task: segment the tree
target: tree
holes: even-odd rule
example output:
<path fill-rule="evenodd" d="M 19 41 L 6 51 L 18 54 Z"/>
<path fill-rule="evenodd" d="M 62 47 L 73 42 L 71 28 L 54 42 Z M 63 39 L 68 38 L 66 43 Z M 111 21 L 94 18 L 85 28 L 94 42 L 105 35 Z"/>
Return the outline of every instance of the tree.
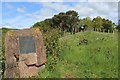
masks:
<path fill-rule="evenodd" d="M 83 26 L 86 26 L 87 29 L 92 29 L 93 25 L 93 23 L 90 17 L 87 17 L 83 19 Z"/>
<path fill-rule="evenodd" d="M 84 19 L 79 19 L 78 13 L 77 12 L 73 10 L 70 10 L 66 12 L 62 12 L 58 14 L 53 16 L 52 18 L 44 20 L 44 21 L 38 22 L 32 26 L 34 27 L 38 27 L 44 32 L 49 31 L 51 29 L 55 28 L 59 28 L 62 33 L 62 31 L 65 32 L 69 32 L 73 33 L 78 32 L 79 29 L 83 29 L 80 27 L 83 27 L 87 29 L 94 29 L 94 31 L 105 32 L 113 32 L 114 27 L 114 23 L 113 25 L 112 21 L 108 20 L 109 19 L 102 18 L 99 16 L 98 16 L 92 20 L 90 17 L 82 18 Z M 117 28 L 120 26 L 119 24 Z"/>
<path fill-rule="evenodd" d="M 104 19 L 102 20 L 104 21 L 103 26 L 105 31 L 103 32 L 113 32 L 113 28 L 114 29 L 112 21 L 107 19 L 106 20 Z"/>
<path fill-rule="evenodd" d="M 103 31 L 103 25 L 102 27 L 103 22 L 102 18 L 100 16 L 96 16 L 98 17 L 94 18 L 92 22 L 93 22 L 94 28 L 93 26 L 95 32 L 96 31 L 100 31 L 98 32 Z"/>
<path fill-rule="evenodd" d="M 78 17 L 79 17 L 77 12 L 72 10 L 68 11 L 67 10 L 66 14 L 68 17 L 68 21 L 69 25 L 68 23 L 69 31 L 72 33 L 74 33 L 75 29 L 77 26 L 76 26 L 78 21 L 79 21 Z"/>
<path fill-rule="evenodd" d="M 38 22 L 32 26 L 35 27 L 39 27 L 43 33 L 44 32 L 49 31 L 52 27 L 53 29 L 53 26 L 52 19 L 46 19 L 46 20 L 39 22 Z"/>
<path fill-rule="evenodd" d="M 118 25 L 116 27 L 117 30 L 120 31 L 120 20 L 118 20 Z"/>
<path fill-rule="evenodd" d="M 65 31 L 67 29 L 68 21 L 68 16 L 66 15 L 67 14 L 62 12 L 60 13 L 59 14 L 54 16 L 52 19 L 54 26 L 58 27 L 62 30 L 60 31 Z"/>

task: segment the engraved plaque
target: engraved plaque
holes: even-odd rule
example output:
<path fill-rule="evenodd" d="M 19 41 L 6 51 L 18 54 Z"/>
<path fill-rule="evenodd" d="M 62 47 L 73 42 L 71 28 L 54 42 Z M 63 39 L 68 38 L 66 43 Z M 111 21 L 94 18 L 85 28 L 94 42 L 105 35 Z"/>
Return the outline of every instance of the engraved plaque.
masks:
<path fill-rule="evenodd" d="M 22 54 L 35 53 L 36 52 L 35 45 L 35 41 L 33 36 L 20 36 L 19 38 L 20 50 L 21 55 Z"/>

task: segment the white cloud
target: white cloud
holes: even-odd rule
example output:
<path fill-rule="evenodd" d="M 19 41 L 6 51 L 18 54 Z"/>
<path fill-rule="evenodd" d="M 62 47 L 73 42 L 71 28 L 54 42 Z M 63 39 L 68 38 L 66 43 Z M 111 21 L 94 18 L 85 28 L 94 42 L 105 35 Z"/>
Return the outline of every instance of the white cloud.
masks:
<path fill-rule="evenodd" d="M 40 16 L 36 14 L 32 13 L 27 13 L 23 15 L 34 19 L 37 20 L 41 17 Z"/>
<path fill-rule="evenodd" d="M 101 16 L 101 17 L 113 20 L 115 21 L 113 22 L 117 21 L 118 7 L 117 8 L 118 4 L 115 2 L 90 2 L 88 3 L 84 2 L 80 2 L 79 4 L 79 2 L 72 6 L 67 4 L 67 5 L 61 2 L 54 3 L 50 2 L 43 2 L 39 4 L 43 7 L 39 9 L 41 10 L 39 10 L 35 12 L 30 13 L 26 11 L 25 12 L 25 8 L 17 8 L 17 11 L 23 13 L 22 15 L 17 16 L 14 18 L 8 19 L 4 21 L 5 23 L 9 22 L 9 24 L 11 24 L 13 28 L 19 28 L 19 29 L 31 27 L 33 24 L 39 21 L 41 21 L 48 18 L 51 18 L 55 15 L 53 14 L 57 14 L 61 12 L 65 12 L 69 10 L 74 10 L 78 12 L 81 19 L 82 18 L 87 17 L 91 17 L 93 18 L 97 16 Z"/>
<path fill-rule="evenodd" d="M 88 2 L 90 3 L 83 2 L 79 2 L 72 6 L 71 6 L 67 4 L 67 5 L 61 2 L 54 3 L 50 2 L 44 2 L 46 3 L 41 3 L 39 4 L 43 6 L 44 7 L 40 9 L 42 10 L 36 12 L 39 17 L 40 15 L 40 21 L 46 19 L 48 17 L 53 17 L 53 14 L 57 14 L 61 12 L 65 12 L 69 10 L 74 10 L 78 12 L 81 19 L 82 18 L 86 17 L 89 16 L 87 17 L 91 17 L 93 18 L 97 16 L 101 16 L 101 17 L 113 20 L 115 22 L 117 21 L 118 11 L 118 3 L 116 2 Z M 55 13 L 54 11 L 55 9 Z"/>
<path fill-rule="evenodd" d="M 2 23 L 2 27 L 5 28 L 12 28 L 12 26 L 8 23 Z"/>
<path fill-rule="evenodd" d="M 31 13 L 27 13 L 29 12 L 24 13 L 21 15 L 19 15 L 13 18 L 10 18 L 3 20 L 3 26 L 6 27 L 10 28 L 9 24 L 10 25 L 12 25 L 11 29 L 12 28 L 17 29 L 30 28 L 32 25 L 41 20 L 41 18 L 43 18 L 42 16 L 40 19 L 40 15 L 38 10 L 37 12 Z M 6 23 L 7 23 L 7 24 L 6 25 Z"/>
<path fill-rule="evenodd" d="M 17 11 L 21 13 L 22 13 L 26 12 L 24 8 L 17 8 Z"/>
<path fill-rule="evenodd" d="M 14 7 L 14 6 L 8 3 L 5 3 L 5 7 L 9 9 L 13 9 Z"/>
<path fill-rule="evenodd" d="M 44 7 L 39 10 L 33 13 L 29 13 L 25 14 L 24 15 L 32 18 L 36 20 L 40 21 L 44 20 L 48 18 L 51 18 L 55 15 L 53 14 L 57 14 L 50 8 L 48 7 Z"/>
<path fill-rule="evenodd" d="M 30 2 L 63 2 L 65 0 L 27 0 Z"/>
<path fill-rule="evenodd" d="M 112 16 L 110 15 L 111 13 L 116 15 L 113 16 L 116 16 L 117 10 L 117 1 L 116 3 L 114 2 L 107 2 L 109 3 L 105 2 L 91 2 L 87 3 L 83 2 L 78 2 L 80 3 L 75 3 L 77 4 L 73 6 L 62 4 L 64 3 L 42 3 L 43 7 L 48 8 L 54 10 L 55 10 L 59 13 L 60 12 L 65 12 L 69 10 L 74 10 L 78 12 L 80 17 L 89 16 L 91 17 L 92 16 L 96 15 L 105 17 L 110 16 L 112 17 L 113 15 Z M 48 11 L 46 11 L 46 12 L 50 12 Z M 45 10 L 44 12 L 45 14 Z"/>
<path fill-rule="evenodd" d="M 3 25 L 1 26 L 5 27 L 17 29 L 19 29 L 27 27 L 29 27 L 27 26 L 32 27 L 30 26 L 28 26 L 32 23 L 29 19 L 30 18 L 25 18 L 25 16 L 15 16 L 17 17 L 6 19 L 7 20 L 3 20 Z"/>
<path fill-rule="evenodd" d="M 5 28 L 12 28 L 12 26 L 7 25 L 5 25 L 1 27 Z"/>
<path fill-rule="evenodd" d="M 54 13 L 52 9 L 47 8 L 44 8 L 40 9 L 40 13 L 39 11 L 40 15 L 40 18 L 43 20 L 47 18 L 51 18 L 55 15 L 53 15 Z"/>
<path fill-rule="evenodd" d="M 53 3 L 49 2 L 45 2 L 41 4 L 43 5 L 42 6 L 45 8 L 53 9 L 57 11 L 65 11 L 69 8 L 71 7 L 67 5 L 63 5 L 61 2 Z"/>
<path fill-rule="evenodd" d="M 2 2 L 118 2 L 120 0 L 2 0 Z"/>
<path fill-rule="evenodd" d="M 64 2 L 87 2 L 89 0 L 64 0 Z"/>
<path fill-rule="evenodd" d="M 88 0 L 88 2 L 119 2 L 119 0 Z"/>
<path fill-rule="evenodd" d="M 65 0 L 2 0 L 2 2 L 63 2 Z"/>

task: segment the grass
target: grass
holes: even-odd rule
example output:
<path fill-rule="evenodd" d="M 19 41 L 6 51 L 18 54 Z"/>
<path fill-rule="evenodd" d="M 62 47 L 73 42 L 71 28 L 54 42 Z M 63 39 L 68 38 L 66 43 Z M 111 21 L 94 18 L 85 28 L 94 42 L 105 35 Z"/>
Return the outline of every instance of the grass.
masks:
<path fill-rule="evenodd" d="M 46 68 L 41 71 L 40 72 L 37 77 L 48 78 L 84 78 L 117 78 L 118 72 L 118 43 L 117 34 L 107 33 L 102 33 L 94 32 L 86 31 L 88 32 L 83 32 L 77 33 L 73 35 L 67 35 L 59 39 L 59 46 L 60 46 L 62 51 L 59 54 L 59 59 L 56 65 L 54 67 L 56 68 L 52 71 L 49 71 L 49 67 L 48 69 L 49 64 L 46 65 Z M 79 42 L 85 39 L 89 42 L 87 44 L 83 44 L 85 43 L 79 45 Z M 48 57 L 47 62 L 49 62 L 49 58 Z"/>
<path fill-rule="evenodd" d="M 61 75 L 60 77 L 69 77 L 86 78 L 84 77 L 91 78 L 113 78 L 118 77 L 118 61 L 118 42 L 117 35 L 115 35 L 108 33 L 89 32 L 82 32 L 74 35 L 70 35 L 62 38 L 60 40 L 60 45 L 63 46 L 65 50 L 61 53 L 61 57 L 59 57 L 63 59 L 58 63 L 58 65 L 62 65 L 59 70 Z M 84 39 L 88 40 L 88 44 L 87 45 L 85 44 L 79 45 L 79 42 Z"/>
<path fill-rule="evenodd" d="M 47 56 L 47 63 L 45 69 L 41 70 L 37 76 L 34 77 L 39 78 L 117 78 L 118 72 L 118 36 L 116 32 L 114 35 L 111 33 L 106 33 L 92 32 L 89 31 L 85 32 L 81 32 L 74 34 L 70 35 L 72 34 L 67 33 L 62 37 L 59 40 L 59 46 L 61 51 L 57 53 L 60 55 L 57 57 L 53 55 L 54 56 Z M 1 55 L 3 54 L 1 50 L 2 50 L 0 46 L 0 56 Z M 0 64 L 2 64 L 1 59 L 2 61 L 2 56 L 0 58 Z M 83 40 L 87 40 L 87 44 L 83 41 Z M 50 67 L 53 67 L 53 70 L 50 69 Z M 0 37 L 2 38 L 2 34 L 0 34 Z M 0 43 L 2 43 L 2 39 L 0 41 Z M 54 64 L 54 59 L 56 59 L 55 62 Z M 82 44 L 78 44 L 81 43 L 82 41 Z M 1 65 L 0 67 L 1 69 Z M 0 73 L 1 75 L 1 71 Z"/>

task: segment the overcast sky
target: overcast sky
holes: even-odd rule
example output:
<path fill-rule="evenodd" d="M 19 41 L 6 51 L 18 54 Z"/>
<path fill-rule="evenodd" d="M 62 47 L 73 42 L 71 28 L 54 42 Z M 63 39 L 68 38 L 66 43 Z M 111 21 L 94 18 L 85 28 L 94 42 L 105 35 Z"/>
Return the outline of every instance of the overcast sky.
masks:
<path fill-rule="evenodd" d="M 15 28 L 19 29 L 28 28 L 32 26 L 35 23 L 39 21 L 41 21 L 45 19 L 53 17 L 53 15 L 57 14 L 61 12 L 65 12 L 69 10 L 74 10 L 78 12 L 80 18 L 89 17 L 93 18 L 97 16 L 100 16 L 104 18 L 109 19 L 116 23 L 118 22 L 118 2 L 111 2 L 98 2 L 95 0 L 93 0 L 97 2 L 91 2 L 87 0 L 85 1 L 87 2 L 59 2 L 61 0 L 57 0 L 58 2 L 28 2 L 7 2 L 7 0 L 3 1 L 5 2 L 0 3 L 0 5 L 2 5 L 0 8 L 2 7 L 2 16 L 1 15 L 0 18 L 2 17 L 2 21 L 2 23 L 0 19 L 0 26 L 1 24 L 4 27 L 11 28 Z M 33 1 L 31 0 L 30 0 L 28 1 Z"/>

